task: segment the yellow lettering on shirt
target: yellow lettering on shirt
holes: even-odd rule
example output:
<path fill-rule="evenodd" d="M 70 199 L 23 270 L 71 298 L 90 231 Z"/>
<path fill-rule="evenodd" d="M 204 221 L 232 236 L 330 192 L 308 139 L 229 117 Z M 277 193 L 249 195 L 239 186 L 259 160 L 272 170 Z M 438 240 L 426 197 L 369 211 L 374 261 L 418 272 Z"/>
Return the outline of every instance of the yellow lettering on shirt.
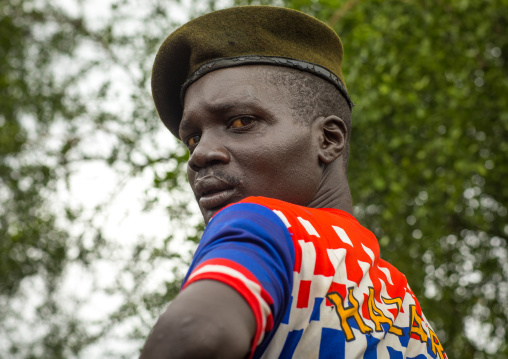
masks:
<path fill-rule="evenodd" d="M 432 347 L 432 352 L 433 350 L 434 355 L 439 355 L 439 359 L 445 359 L 444 350 L 443 346 L 442 345 L 434 332 L 429 328 L 429 334 Z"/>
<path fill-rule="evenodd" d="M 421 342 L 427 342 L 427 334 L 424 329 L 422 325 L 422 320 L 421 316 L 417 313 L 415 305 L 410 305 L 411 310 L 410 325 L 410 334 L 415 334 L 419 337 Z"/>
<path fill-rule="evenodd" d="M 396 304 L 397 308 L 397 311 L 400 312 L 402 305 L 402 299 L 397 297 L 393 298 L 386 298 L 382 297 L 383 302 L 388 305 L 395 304 Z"/>
<path fill-rule="evenodd" d="M 345 335 L 346 340 L 349 341 L 353 340 L 355 338 L 351 328 L 348 322 L 349 319 L 354 319 L 358 325 L 360 331 L 365 334 L 366 333 L 372 332 L 372 328 L 371 328 L 365 324 L 359 312 L 359 303 L 353 295 L 353 286 L 348 289 L 348 298 L 350 305 L 349 307 L 345 308 L 343 299 L 340 294 L 336 292 L 328 293 L 327 296 L 328 300 L 334 304 L 336 312 L 340 320 L 341 327 Z"/>
<path fill-rule="evenodd" d="M 375 330 L 379 332 L 383 330 L 381 324 L 385 323 L 389 325 L 389 332 L 399 336 L 403 335 L 403 330 L 393 325 L 393 320 L 386 316 L 381 309 L 376 306 L 375 299 L 375 295 L 374 288 L 369 288 L 368 308 L 371 319 L 375 324 Z"/>

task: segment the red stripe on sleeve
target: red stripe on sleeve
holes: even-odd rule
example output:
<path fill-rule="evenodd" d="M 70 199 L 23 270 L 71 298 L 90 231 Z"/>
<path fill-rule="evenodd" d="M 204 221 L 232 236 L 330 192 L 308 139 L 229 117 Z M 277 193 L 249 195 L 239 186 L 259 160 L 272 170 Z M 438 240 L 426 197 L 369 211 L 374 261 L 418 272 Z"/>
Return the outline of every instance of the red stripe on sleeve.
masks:
<path fill-rule="evenodd" d="M 273 327 L 273 317 L 271 311 L 266 318 L 266 326 L 263 331 L 263 312 L 258 298 L 254 293 L 242 279 L 228 274 L 221 271 L 216 271 L 210 270 L 194 275 L 191 274 L 188 281 L 183 285 L 182 290 L 194 282 L 201 280 L 215 280 L 230 286 L 244 298 L 252 311 L 256 322 L 256 331 L 252 343 L 251 351 L 249 357 L 252 357 L 260 339 L 264 332 L 270 331 Z M 246 268 L 231 260 L 217 258 L 205 261 L 195 268 L 193 274 L 208 265 L 213 265 L 222 266 L 233 270 L 243 275 L 249 280 L 259 285 L 261 298 L 269 305 L 273 304 L 273 300 L 269 294 L 262 288 L 256 278 Z"/>

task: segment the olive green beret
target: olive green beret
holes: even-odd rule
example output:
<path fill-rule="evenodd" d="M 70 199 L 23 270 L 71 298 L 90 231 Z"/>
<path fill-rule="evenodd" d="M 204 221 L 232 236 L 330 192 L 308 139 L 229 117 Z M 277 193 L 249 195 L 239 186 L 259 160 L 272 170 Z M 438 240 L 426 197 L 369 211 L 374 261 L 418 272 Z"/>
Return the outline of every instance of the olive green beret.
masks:
<path fill-rule="evenodd" d="M 245 65 L 262 64 L 290 67 L 315 74 L 333 83 L 343 95 L 352 108 L 352 103 L 348 95 L 343 78 L 341 67 L 343 54 L 343 48 L 340 38 L 328 25 L 302 12 L 285 8 L 266 6 L 242 6 L 213 12 L 194 19 L 179 28 L 166 38 L 157 53 L 152 72 L 152 93 L 158 113 L 166 127 L 177 137 L 183 110 L 183 99 L 186 89 L 194 82 L 207 73 L 221 68 Z"/>

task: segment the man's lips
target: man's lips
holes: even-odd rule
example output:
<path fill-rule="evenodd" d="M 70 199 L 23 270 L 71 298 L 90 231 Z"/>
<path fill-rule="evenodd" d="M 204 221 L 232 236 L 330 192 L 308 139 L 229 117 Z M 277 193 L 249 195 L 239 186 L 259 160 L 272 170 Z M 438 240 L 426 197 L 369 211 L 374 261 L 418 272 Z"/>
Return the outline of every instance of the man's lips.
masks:
<path fill-rule="evenodd" d="M 231 198 L 234 194 L 235 190 L 234 186 L 216 177 L 205 177 L 196 181 L 195 188 L 195 193 L 198 201 L 201 207 L 207 209 L 213 209 L 225 205 Z"/>

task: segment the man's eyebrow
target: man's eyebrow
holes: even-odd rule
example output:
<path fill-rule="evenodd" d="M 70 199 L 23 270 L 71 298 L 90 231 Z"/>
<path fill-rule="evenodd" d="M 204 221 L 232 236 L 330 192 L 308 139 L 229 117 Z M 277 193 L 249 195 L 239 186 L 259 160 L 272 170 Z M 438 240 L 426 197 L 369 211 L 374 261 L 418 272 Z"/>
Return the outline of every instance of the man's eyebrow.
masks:
<path fill-rule="evenodd" d="M 243 99 L 242 100 L 223 102 L 212 103 L 208 105 L 207 104 L 207 108 L 210 112 L 214 113 L 218 113 L 230 110 L 234 108 L 243 107 L 248 107 L 253 105 L 252 101 L 248 101 Z"/>
<path fill-rule="evenodd" d="M 179 126 L 179 132 L 185 131 L 189 130 L 191 126 L 188 120 L 182 118 Z"/>
<path fill-rule="evenodd" d="M 204 110 L 210 114 L 214 115 L 218 115 L 222 113 L 226 113 L 234 109 L 238 109 L 241 111 L 256 110 L 260 110 L 263 108 L 260 105 L 260 100 L 255 97 L 246 96 L 242 96 L 241 98 L 234 99 L 230 99 L 223 101 L 218 100 L 218 101 L 206 103 L 204 106 Z M 192 119 L 195 115 L 194 110 L 191 109 L 187 111 L 184 110 L 185 114 L 182 117 L 179 128 L 179 132 L 186 131 L 191 131 L 193 126 Z"/>
<path fill-rule="evenodd" d="M 257 107 L 258 101 L 249 100 L 245 99 L 240 99 L 242 100 L 223 102 L 211 103 L 206 105 L 206 111 L 207 111 L 213 114 L 217 114 L 228 111 L 235 108 L 248 108 Z M 185 115 L 182 119 L 180 125 L 180 131 L 188 130 L 192 126 L 188 119 L 193 117 L 192 110 Z"/>

